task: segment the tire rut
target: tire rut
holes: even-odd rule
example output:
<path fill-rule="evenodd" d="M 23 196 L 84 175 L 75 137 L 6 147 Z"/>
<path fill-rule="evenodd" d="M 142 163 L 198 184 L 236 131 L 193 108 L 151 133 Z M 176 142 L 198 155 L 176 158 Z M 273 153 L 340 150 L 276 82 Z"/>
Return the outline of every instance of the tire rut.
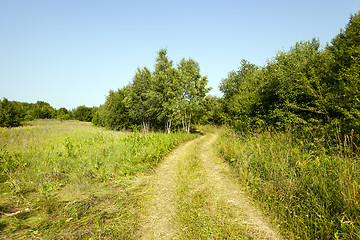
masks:
<path fill-rule="evenodd" d="M 197 138 L 177 148 L 171 153 L 161 162 L 156 170 L 155 174 L 150 181 L 150 186 L 149 195 L 143 207 L 146 211 L 142 221 L 140 233 L 141 239 L 176 239 L 176 225 L 175 221 L 176 215 L 176 205 L 175 207 L 176 199 L 175 193 L 176 187 L 176 168 L 177 162 L 181 159 L 193 142 L 197 140 Z"/>
<path fill-rule="evenodd" d="M 252 206 L 251 202 L 244 192 L 231 175 L 231 170 L 228 164 L 218 157 L 214 151 L 214 144 L 217 140 L 218 134 L 207 134 L 180 146 L 162 161 L 149 181 L 150 188 L 149 193 L 143 207 L 146 211 L 143 217 L 140 232 L 141 239 L 182 239 L 182 236 L 177 209 L 179 202 L 179 197 L 176 192 L 181 176 L 177 167 L 181 161 L 192 161 L 192 157 L 196 158 L 199 163 L 199 170 L 204 179 L 201 183 L 190 182 L 196 190 L 196 183 L 201 188 L 206 187 L 210 193 L 207 202 L 212 203 L 207 211 L 213 213 L 209 215 L 211 223 L 207 224 L 214 227 L 208 229 L 215 229 L 218 222 L 224 225 L 239 226 L 235 228 L 241 229 L 241 236 L 229 234 L 226 236 L 221 236 L 220 239 L 282 239 L 279 233 L 267 222 L 265 217 L 256 207 Z M 210 232 L 206 239 L 219 239 L 219 235 L 212 235 Z"/>
<path fill-rule="evenodd" d="M 230 166 L 216 155 L 213 149 L 215 148 L 214 143 L 216 142 L 218 135 L 216 134 L 208 134 L 208 140 L 202 146 L 202 150 L 199 157 L 202 158 L 205 175 L 214 190 L 214 202 L 224 202 L 233 213 L 234 218 L 233 221 L 237 222 L 243 227 L 245 231 L 244 235 L 248 238 L 253 239 L 282 239 L 279 233 L 273 229 L 273 227 L 267 222 L 265 217 L 260 210 L 253 206 L 252 205 L 250 199 L 237 183 L 232 176 Z"/>

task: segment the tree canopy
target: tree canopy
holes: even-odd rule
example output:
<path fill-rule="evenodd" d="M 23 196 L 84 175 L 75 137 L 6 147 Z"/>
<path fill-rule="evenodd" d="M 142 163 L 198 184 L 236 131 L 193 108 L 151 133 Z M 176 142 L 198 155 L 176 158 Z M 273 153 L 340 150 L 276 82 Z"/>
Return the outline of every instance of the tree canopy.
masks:
<path fill-rule="evenodd" d="M 239 70 L 230 72 L 227 78 L 223 79 L 220 85 L 220 89 L 223 93 L 223 108 L 225 115 L 225 121 L 240 129 L 247 129 L 262 126 L 270 126 L 279 129 L 284 129 L 291 126 L 299 128 L 303 131 L 314 131 L 332 135 L 339 134 L 347 134 L 353 131 L 360 132 L 360 18 L 359 13 L 351 16 L 349 23 L 341 33 L 333 39 L 331 43 L 322 49 L 320 43 L 317 39 L 298 42 L 290 50 L 279 52 L 262 67 L 258 67 L 245 60 L 241 61 Z"/>
<path fill-rule="evenodd" d="M 168 133 L 174 130 L 181 130 L 190 133 L 191 123 L 200 121 L 202 113 L 201 110 L 206 94 L 210 89 L 206 87 L 207 83 L 207 77 L 201 75 L 199 64 L 191 58 L 187 59 L 182 59 L 178 65 L 174 66 L 173 61 L 168 58 L 166 49 L 160 49 L 156 57 L 154 71 L 152 72 L 147 68 L 138 68 L 130 84 L 116 92 L 111 91 L 106 100 L 105 104 L 101 106 L 94 121 L 94 125 L 101 125 L 112 129 L 129 128 L 133 128 L 140 125 L 144 131 L 152 130 L 163 130 Z"/>

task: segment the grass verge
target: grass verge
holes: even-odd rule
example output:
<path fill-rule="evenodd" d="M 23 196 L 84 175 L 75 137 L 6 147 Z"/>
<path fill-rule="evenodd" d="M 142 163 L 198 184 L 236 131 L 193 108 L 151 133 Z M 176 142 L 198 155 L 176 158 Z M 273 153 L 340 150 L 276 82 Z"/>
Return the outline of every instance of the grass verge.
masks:
<path fill-rule="evenodd" d="M 278 219 L 282 229 L 292 239 L 360 239 L 360 207 L 359 200 L 360 158 L 351 151 L 351 142 L 344 144 L 345 148 L 331 155 L 320 149 L 311 150 L 291 133 L 275 132 L 265 132 L 255 134 L 239 135 L 227 128 L 219 139 L 218 143 L 220 155 L 230 163 L 239 176 L 240 181 L 247 186 L 254 197 L 262 203 L 267 212 L 272 213 L 274 218 Z"/>

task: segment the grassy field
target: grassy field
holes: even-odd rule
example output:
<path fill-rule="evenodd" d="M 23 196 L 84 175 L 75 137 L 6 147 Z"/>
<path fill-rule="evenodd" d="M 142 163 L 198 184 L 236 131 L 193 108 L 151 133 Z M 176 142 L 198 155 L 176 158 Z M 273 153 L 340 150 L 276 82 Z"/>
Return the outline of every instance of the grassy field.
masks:
<path fill-rule="evenodd" d="M 139 176 L 148 173 L 172 149 L 180 143 L 196 137 L 190 134 L 128 133 L 109 131 L 94 127 L 89 123 L 74 121 L 38 120 L 26 126 L 8 129 L 0 128 L 0 236 L 9 239 L 112 239 L 137 239 L 137 234 L 139 213 L 142 211 L 140 203 L 146 193 L 145 183 L 140 180 Z"/>
<path fill-rule="evenodd" d="M 308 148 L 309 144 L 299 140 L 292 133 L 276 132 L 266 132 L 240 135 L 230 130 L 225 130 L 220 138 L 219 143 L 219 152 L 233 167 L 243 184 L 247 186 L 254 197 L 262 203 L 265 210 L 273 216 L 280 224 L 283 231 L 287 233 L 290 239 L 360 239 L 360 158 L 352 150 L 354 144 L 349 136 L 344 140 L 336 152 L 330 153 L 324 149 L 318 148 Z"/>

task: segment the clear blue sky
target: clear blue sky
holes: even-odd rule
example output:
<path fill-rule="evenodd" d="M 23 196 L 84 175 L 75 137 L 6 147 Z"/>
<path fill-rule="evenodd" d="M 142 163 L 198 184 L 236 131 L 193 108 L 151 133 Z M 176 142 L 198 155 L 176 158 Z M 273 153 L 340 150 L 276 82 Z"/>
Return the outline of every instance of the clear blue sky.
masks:
<path fill-rule="evenodd" d="M 287 50 L 298 41 L 318 38 L 323 45 L 331 41 L 348 22 L 350 15 L 360 10 L 360 0 L 305 0 L 301 1 L 277 0 L 232 1 L 188 0 L 177 1 L 165 0 L 152 1 L 88 0 L 0 0 L 0 98 L 28 102 L 45 101 L 56 108 L 64 107 L 71 109 L 81 105 L 98 106 L 104 103 L 110 89 L 114 90 L 128 84 L 132 79 L 137 68 L 146 66 L 153 70 L 157 50 L 167 47 L 169 57 L 177 63 L 182 58 L 191 57 L 199 63 L 203 74 L 208 76 L 209 86 L 214 89 L 211 94 L 221 96 L 218 87 L 221 80 L 226 77 L 229 71 L 237 69 L 241 59 L 245 59 L 257 65 L 261 66 L 278 51 Z"/>

